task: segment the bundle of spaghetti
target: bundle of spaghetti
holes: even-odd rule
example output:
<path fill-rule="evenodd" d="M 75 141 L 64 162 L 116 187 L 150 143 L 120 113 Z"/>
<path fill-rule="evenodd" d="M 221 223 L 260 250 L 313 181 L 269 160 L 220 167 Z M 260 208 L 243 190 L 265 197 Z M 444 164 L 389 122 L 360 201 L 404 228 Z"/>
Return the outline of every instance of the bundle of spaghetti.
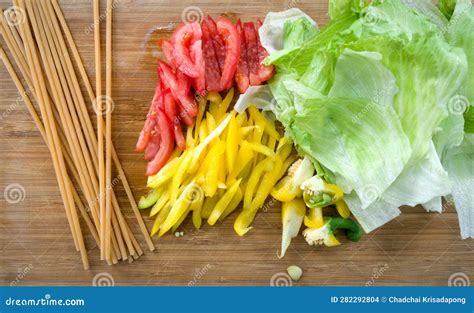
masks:
<path fill-rule="evenodd" d="M 57 1 L 25 0 L 14 0 L 14 5 L 18 7 L 23 14 L 21 23 L 8 23 L 8 16 L 1 15 L 0 30 L 6 44 L 26 84 L 39 108 L 39 115 L 2 47 L 0 50 L 2 59 L 51 153 L 56 176 L 76 250 L 80 251 L 85 270 L 89 267 L 88 256 L 79 220 L 79 211 L 96 243 L 101 249 L 101 258 L 109 264 L 114 264 L 121 260 L 130 262 L 144 254 L 123 214 L 114 191 L 111 176 L 111 165 L 113 160 L 118 174 L 116 179 L 122 182 L 136 219 L 150 251 L 155 249 L 137 207 L 129 185 L 111 140 L 111 133 L 103 134 L 104 124 L 101 111 L 103 98 L 101 94 L 100 55 L 100 41 L 99 32 L 95 31 L 97 83 L 97 89 L 94 93 L 71 33 Z M 97 119 L 97 137 L 95 133 L 74 65 L 78 68 L 83 82 L 87 90 L 90 105 L 96 105 Z M 111 38 L 108 41 L 107 91 L 106 99 L 111 99 Z M 99 20 L 99 1 L 95 0 L 94 5 L 95 22 Z M 81 197 L 75 189 L 74 185 L 78 186 L 87 205 L 83 203 Z M 111 17 L 109 23 L 107 36 L 111 37 Z M 110 127 L 111 117 L 109 112 L 106 127 Z M 111 2 L 109 0 L 107 13 L 111 15 Z M 99 29 L 100 24 L 94 23 L 95 27 Z M 104 153 L 104 138 L 106 148 Z"/>

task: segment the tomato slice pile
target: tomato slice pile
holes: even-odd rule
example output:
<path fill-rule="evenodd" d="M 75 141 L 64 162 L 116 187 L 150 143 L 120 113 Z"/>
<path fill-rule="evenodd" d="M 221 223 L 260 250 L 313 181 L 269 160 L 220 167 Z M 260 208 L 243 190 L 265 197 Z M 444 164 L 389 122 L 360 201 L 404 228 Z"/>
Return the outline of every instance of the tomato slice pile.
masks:
<path fill-rule="evenodd" d="M 149 161 L 146 173 L 147 177 L 156 174 L 168 160 L 175 146 L 182 150 L 186 149 L 186 143 L 183 133 L 183 126 L 191 126 L 198 111 L 196 96 L 204 96 L 209 92 L 214 91 L 218 92 L 230 89 L 235 83 L 240 93 L 244 93 L 249 86 L 262 84 L 273 76 L 274 70 L 272 66 L 263 65 L 262 61 L 269 55 L 261 45 L 258 34 L 258 29 L 261 25 L 261 21 L 242 23 L 239 19 L 235 25 L 227 18 L 222 16 L 216 21 L 209 16 L 200 23 L 196 22 L 180 24 L 169 40 L 164 39 L 160 40 L 159 45 L 167 60 L 158 60 L 157 72 L 158 78 L 153 99 L 143 128 L 140 134 L 136 147 L 136 152 L 144 152 L 144 159 Z"/>

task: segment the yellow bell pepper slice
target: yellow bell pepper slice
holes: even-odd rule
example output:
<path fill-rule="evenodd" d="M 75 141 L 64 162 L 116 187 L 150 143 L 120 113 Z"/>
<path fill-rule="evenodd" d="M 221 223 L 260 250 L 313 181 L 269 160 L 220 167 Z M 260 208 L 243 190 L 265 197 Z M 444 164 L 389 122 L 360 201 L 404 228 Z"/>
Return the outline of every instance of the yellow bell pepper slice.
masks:
<path fill-rule="evenodd" d="M 299 186 L 295 186 L 292 182 L 292 178 L 290 176 L 286 176 L 278 182 L 274 189 L 273 189 L 271 193 L 272 197 L 281 202 L 288 202 L 298 197 L 301 197 L 303 192 Z"/>
<path fill-rule="evenodd" d="M 251 149 L 268 157 L 271 157 L 275 155 L 275 153 L 272 149 L 265 145 L 258 143 L 250 142 L 252 143 L 248 143 L 248 145 Z"/>
<path fill-rule="evenodd" d="M 190 205 L 189 197 L 195 187 L 195 182 L 193 181 L 185 186 L 176 201 L 171 200 L 173 204 L 168 216 L 160 228 L 159 235 L 160 237 L 170 230 L 179 220 L 182 216 L 188 209 Z"/>
<path fill-rule="evenodd" d="M 335 203 L 336 208 L 341 217 L 346 218 L 348 218 L 350 215 L 350 211 L 345 201 L 341 199 Z"/>
<path fill-rule="evenodd" d="M 216 196 L 210 197 L 206 197 L 204 200 L 203 206 L 201 212 L 201 218 L 204 219 L 208 219 L 210 215 L 218 201 L 220 197 L 219 198 L 219 194 L 214 195 Z"/>
<path fill-rule="evenodd" d="M 235 221 L 233 227 L 234 227 L 234 231 L 240 236 L 244 235 L 254 227 L 250 226 L 252 224 L 256 214 L 256 211 L 246 210 L 244 209 L 238 216 Z"/>
<path fill-rule="evenodd" d="M 231 120 L 230 120 L 227 134 L 225 155 L 226 157 L 227 170 L 230 174 L 233 171 L 237 153 L 238 153 L 238 149 L 240 141 L 240 134 L 237 123 L 235 115 L 235 110 L 231 115 Z"/>
<path fill-rule="evenodd" d="M 234 95 L 234 90 L 232 87 L 227 93 L 225 97 L 222 101 L 217 109 L 215 116 L 216 121 L 219 122 L 221 121 L 228 109 L 233 99 Z"/>
<path fill-rule="evenodd" d="M 236 117 L 237 123 L 239 127 L 243 127 L 250 124 L 248 120 L 248 118 L 246 112 L 242 112 L 244 113 L 238 113 Z"/>
<path fill-rule="evenodd" d="M 176 149 L 173 153 L 170 159 L 166 165 L 156 174 L 152 176 L 148 177 L 147 183 L 147 187 L 154 189 L 157 189 L 165 183 L 172 177 L 176 170 L 178 165 L 182 158 L 176 156 L 182 152 Z"/>
<path fill-rule="evenodd" d="M 274 123 L 272 123 L 266 118 L 263 115 L 258 109 L 251 105 L 248 109 L 249 112 L 256 124 L 261 125 L 263 125 L 264 131 L 271 137 L 277 140 L 281 138 L 280 134 L 276 131 Z"/>
<path fill-rule="evenodd" d="M 156 218 L 150 233 L 150 236 L 153 236 L 158 233 L 159 230 L 163 222 L 164 222 L 168 215 L 171 209 L 171 203 L 168 201 L 163 208 L 159 213 Z"/>
<path fill-rule="evenodd" d="M 193 225 L 194 225 L 196 229 L 200 229 L 202 223 L 201 212 L 203 207 L 204 199 L 204 195 L 201 195 L 191 203 L 190 209 L 192 210 L 192 217 Z"/>
<path fill-rule="evenodd" d="M 272 158 L 266 158 L 257 164 L 252 172 L 250 177 L 248 180 L 246 188 L 244 194 L 244 210 L 250 208 L 255 190 L 260 180 L 264 173 L 272 170 L 273 162 Z"/>
<path fill-rule="evenodd" d="M 194 141 L 195 143 L 198 142 L 199 136 L 199 130 L 206 110 L 207 100 L 206 98 L 202 98 L 199 100 L 198 109 L 198 114 L 197 114 L 194 126 Z"/>
<path fill-rule="evenodd" d="M 253 149 L 249 146 L 247 141 L 243 141 L 238 152 L 233 170 L 230 172 L 227 178 L 227 184 L 231 184 L 239 175 L 243 170 L 250 162 L 254 157 Z"/>
<path fill-rule="evenodd" d="M 169 194 L 168 190 L 162 192 L 160 197 L 156 203 L 152 208 L 150 212 L 150 217 L 151 217 L 157 214 L 164 208 L 166 204 L 169 200 Z"/>
<path fill-rule="evenodd" d="M 220 140 L 216 145 L 211 148 L 204 162 L 206 167 L 204 175 L 204 179 L 203 188 L 206 196 L 211 197 L 216 193 L 218 187 L 219 171 L 223 164 L 218 164 L 220 163 L 221 157 L 225 150 L 225 144 Z"/>
<path fill-rule="evenodd" d="M 273 187 L 280 177 L 278 177 L 279 172 L 282 165 L 282 161 L 279 156 L 275 156 L 272 160 L 271 170 L 265 173 L 257 190 L 254 198 L 251 203 L 250 208 L 252 210 L 257 210 L 262 207 L 264 203 L 271 191 Z"/>
<path fill-rule="evenodd" d="M 239 134 L 241 138 L 245 139 L 254 131 L 255 127 L 256 126 L 243 126 L 239 128 Z"/>
<path fill-rule="evenodd" d="M 214 91 L 207 93 L 207 100 L 213 103 L 214 103 L 218 104 L 222 102 L 222 98 L 219 92 Z"/>
<path fill-rule="evenodd" d="M 219 219 L 221 222 L 236 209 L 242 200 L 243 197 L 242 188 L 238 188 L 238 189 L 231 201 L 220 217 Z"/>
<path fill-rule="evenodd" d="M 206 116 L 207 130 L 208 132 L 212 132 L 216 127 L 216 121 L 212 115 L 208 112 L 207 111 Z"/>
<path fill-rule="evenodd" d="M 180 157 L 181 161 L 177 165 L 176 170 L 173 174 L 171 185 L 171 189 L 170 198 L 173 203 L 178 197 L 179 193 L 179 189 L 185 177 L 184 177 L 189 168 L 191 164 L 192 158 L 192 150 L 186 150 L 183 154 L 181 158 Z"/>
<path fill-rule="evenodd" d="M 175 232 L 178 228 L 183 222 L 189 214 L 191 211 L 189 207 L 186 210 L 179 219 L 173 226 L 171 230 L 171 233 L 175 233 Z"/>
<path fill-rule="evenodd" d="M 208 219 L 208 224 L 210 225 L 214 225 L 225 210 L 229 205 L 235 195 L 239 189 L 239 186 L 241 182 L 241 179 L 239 179 L 229 188 L 219 200 L 216 205 Z"/>
<path fill-rule="evenodd" d="M 304 223 L 306 227 L 311 228 L 319 228 L 323 226 L 324 224 L 324 220 L 323 215 L 322 208 L 310 208 L 308 213 L 304 218 Z"/>

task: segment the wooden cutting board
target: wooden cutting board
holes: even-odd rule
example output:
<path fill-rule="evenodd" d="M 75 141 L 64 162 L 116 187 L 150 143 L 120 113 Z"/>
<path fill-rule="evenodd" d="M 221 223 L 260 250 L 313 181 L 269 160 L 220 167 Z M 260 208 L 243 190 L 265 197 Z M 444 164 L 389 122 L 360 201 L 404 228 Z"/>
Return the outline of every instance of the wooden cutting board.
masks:
<path fill-rule="evenodd" d="M 186 221 L 181 229 L 185 236 L 178 238 L 171 235 L 154 239 L 156 251 L 147 253 L 132 264 L 107 265 L 99 260 L 99 252 L 88 235 L 86 244 L 90 250 L 91 270 L 83 271 L 79 254 L 75 251 L 54 174 L 49 154 L 5 68 L 0 66 L 0 207 L 0 285 L 91 285 L 94 277 L 112 277 L 116 285 L 267 285 L 290 265 L 299 265 L 304 271 L 303 278 L 293 285 L 447 285 L 449 276 L 461 272 L 474 280 L 474 241 L 460 240 L 457 216 L 450 206 L 443 214 L 427 213 L 421 208 L 406 208 L 400 217 L 381 228 L 367 235 L 358 243 L 344 242 L 342 246 L 332 248 L 308 246 L 300 236 L 294 240 L 285 258 L 277 259 L 281 237 L 280 208 L 277 204 L 258 214 L 254 224 L 255 228 L 242 239 L 235 235 L 232 228 L 234 215 L 221 225 L 194 230 L 191 221 Z M 263 18 L 268 11 L 279 11 L 294 7 L 301 8 L 322 26 L 327 22 L 327 1 L 320 0 L 264 1 L 209 0 L 193 1 L 118 0 L 114 12 L 113 36 L 114 72 L 114 86 L 113 139 L 136 198 L 146 193 L 145 162 L 133 149 L 153 95 L 155 80 L 155 59 L 152 55 L 153 42 L 147 42 L 147 34 L 156 29 L 159 36 L 168 36 L 173 28 L 187 15 L 198 14 L 217 16 L 223 14 L 248 20 Z M 62 0 L 61 4 L 91 79 L 94 80 L 94 63 L 91 0 Z M 117 187 L 117 194 L 138 238 L 146 248 L 127 202 L 123 188 Z M 7 202 L 3 194 L 9 185 L 18 187 L 24 199 L 16 204 Z M 10 1 L 0 0 L 0 5 L 4 10 L 11 5 Z M 144 213 L 146 223 L 150 228 L 152 221 Z"/>

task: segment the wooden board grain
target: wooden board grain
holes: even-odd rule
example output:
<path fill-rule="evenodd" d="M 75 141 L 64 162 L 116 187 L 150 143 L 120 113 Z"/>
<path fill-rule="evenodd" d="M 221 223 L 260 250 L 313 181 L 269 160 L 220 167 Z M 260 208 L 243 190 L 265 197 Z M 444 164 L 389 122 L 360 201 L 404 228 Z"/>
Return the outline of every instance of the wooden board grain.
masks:
<path fill-rule="evenodd" d="M 273 276 L 284 271 L 287 266 L 295 264 L 303 268 L 304 276 L 296 285 L 447 285 L 451 274 L 462 272 L 474 280 L 474 245 L 472 240 L 460 241 L 457 217 L 453 209 L 449 208 L 442 214 L 429 214 L 418 208 L 403 208 L 403 215 L 376 231 L 367 235 L 358 243 L 345 242 L 338 248 L 309 247 L 300 236 L 294 240 L 285 258 L 277 259 L 281 230 L 278 205 L 270 206 L 256 218 L 253 230 L 243 238 L 236 237 L 232 229 L 233 216 L 221 225 L 210 227 L 206 225 L 199 231 L 194 230 L 190 221 L 184 222 L 184 237 L 179 238 L 169 235 L 160 239 L 154 238 L 157 249 L 154 253 L 148 252 L 135 263 L 108 266 L 99 260 L 98 250 L 88 235 L 86 244 L 90 250 L 91 271 L 84 271 L 78 254 L 74 248 L 48 152 L 4 67 L 0 66 L 0 187 L 2 196 L 0 204 L 0 285 L 91 285 L 95 276 L 109 273 L 117 285 L 269 285 Z M 327 22 L 327 0 L 260 1 L 215 0 L 193 1 L 118 0 L 114 12 L 113 38 L 114 72 L 114 86 L 113 139 L 136 198 L 146 192 L 144 172 L 146 164 L 133 149 L 153 94 L 155 79 L 155 59 L 152 54 L 153 43 L 147 43 L 147 34 L 156 29 L 160 35 L 167 36 L 186 14 L 226 14 L 246 20 L 264 17 L 267 12 L 296 7 L 303 9 L 322 26 Z M 91 79 L 94 80 L 94 68 L 92 18 L 92 2 L 87 0 L 62 0 L 61 4 Z M 125 212 L 145 250 L 145 245 L 126 200 L 124 190 L 119 186 L 117 191 Z M 18 203 L 7 202 L 3 194 L 9 186 L 18 187 L 23 197 Z M 0 6 L 4 9 L 11 5 L 10 1 L 0 0 Z M 151 226 L 152 220 L 145 217 L 146 225 Z"/>

